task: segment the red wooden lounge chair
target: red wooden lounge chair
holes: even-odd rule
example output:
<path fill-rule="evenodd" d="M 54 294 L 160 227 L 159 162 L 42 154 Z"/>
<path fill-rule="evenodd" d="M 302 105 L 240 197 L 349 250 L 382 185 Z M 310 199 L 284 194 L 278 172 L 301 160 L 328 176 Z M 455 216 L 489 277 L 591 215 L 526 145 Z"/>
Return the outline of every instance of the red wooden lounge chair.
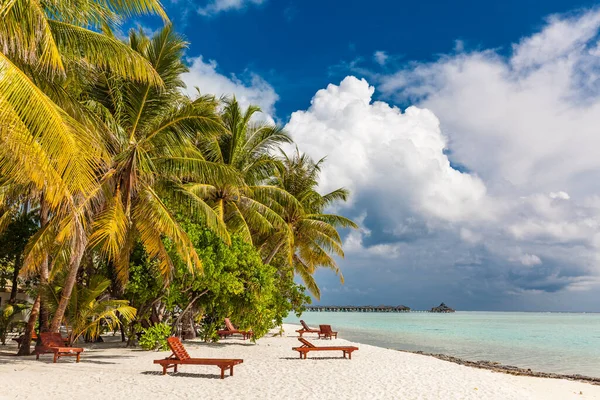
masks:
<path fill-rule="evenodd" d="M 308 352 L 313 351 L 342 351 L 345 359 L 347 354 L 350 360 L 353 351 L 358 350 L 358 347 L 350 346 L 328 346 L 318 347 L 303 338 L 298 338 L 299 341 L 303 343 L 303 345 L 299 347 L 292 348 L 292 350 L 299 352 L 300 358 L 306 359 Z"/>
<path fill-rule="evenodd" d="M 230 318 L 224 318 L 225 322 L 226 328 L 225 330 L 218 330 L 217 332 L 220 337 L 225 338 L 228 336 L 232 336 L 234 334 L 240 334 L 242 335 L 244 340 L 252 336 L 252 332 L 248 331 L 241 331 L 235 328 L 229 319 Z"/>
<path fill-rule="evenodd" d="M 80 354 L 85 350 L 82 348 L 70 347 L 65 345 L 65 340 L 59 333 L 43 332 L 40 333 L 41 345 L 35 347 L 36 359 L 39 359 L 40 354 L 52 353 L 54 354 L 54 358 L 53 362 L 56 363 L 59 358 L 65 356 L 76 356 L 76 362 L 80 362 Z"/>
<path fill-rule="evenodd" d="M 213 365 L 218 366 L 221 370 L 221 379 L 224 379 L 224 371 L 228 369 L 230 370 L 230 376 L 233 376 L 233 366 L 243 363 L 243 359 L 225 359 L 203 358 L 191 358 L 185 349 L 178 337 L 171 337 L 166 340 L 168 340 L 168 344 L 172 351 L 172 355 L 167 358 L 159 360 L 154 360 L 154 364 L 160 364 L 163 368 L 163 375 L 166 375 L 168 368 L 174 368 L 174 372 L 177 372 L 177 365 Z"/>
<path fill-rule="evenodd" d="M 302 324 L 302 328 L 295 331 L 298 332 L 301 338 L 304 333 L 315 333 L 320 334 L 321 331 L 318 329 L 314 329 L 309 327 L 304 320 L 300 320 L 301 324 Z"/>
<path fill-rule="evenodd" d="M 326 340 L 327 338 L 332 339 L 334 336 L 337 340 L 337 332 L 333 332 L 331 326 L 329 325 L 319 325 L 320 327 L 319 338 L 324 337 Z"/>

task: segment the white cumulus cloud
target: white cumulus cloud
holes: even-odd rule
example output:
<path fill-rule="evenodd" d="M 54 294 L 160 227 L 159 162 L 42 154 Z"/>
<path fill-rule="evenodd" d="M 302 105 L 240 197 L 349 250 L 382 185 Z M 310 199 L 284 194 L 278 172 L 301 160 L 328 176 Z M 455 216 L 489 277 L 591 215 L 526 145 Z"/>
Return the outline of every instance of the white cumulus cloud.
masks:
<path fill-rule="evenodd" d="M 241 106 L 245 108 L 250 105 L 256 105 L 260 106 L 267 120 L 273 120 L 275 113 L 275 104 L 279 98 L 273 87 L 261 77 L 254 73 L 244 73 L 244 79 L 233 74 L 229 76 L 224 75 L 217 71 L 218 64 L 213 60 L 205 62 L 202 56 L 190 58 L 191 64 L 188 72 L 182 75 L 182 78 L 187 87 L 186 92 L 193 97 L 197 95 L 197 87 L 202 94 L 213 94 L 217 96 L 230 96 L 235 95 Z"/>
<path fill-rule="evenodd" d="M 239 10 L 243 9 L 249 5 L 259 5 L 267 1 L 265 0 L 213 0 L 205 6 L 198 9 L 198 12 L 202 15 L 213 15 L 222 12 L 232 10 Z"/>
<path fill-rule="evenodd" d="M 351 76 L 344 79 L 339 86 L 332 84 L 316 93 L 308 110 L 293 113 L 287 127 L 300 149 L 317 159 L 327 156 L 327 167 L 322 176 L 322 190 L 332 190 L 340 186 L 346 187 L 356 194 L 367 193 L 398 217 L 398 223 L 407 211 L 451 221 L 481 217 L 486 218 L 486 187 L 477 176 L 460 172 L 452 168 L 444 151 L 447 141 L 440 131 L 438 119 L 429 110 L 411 107 L 404 112 L 386 103 L 371 101 L 375 89 L 365 81 Z"/>

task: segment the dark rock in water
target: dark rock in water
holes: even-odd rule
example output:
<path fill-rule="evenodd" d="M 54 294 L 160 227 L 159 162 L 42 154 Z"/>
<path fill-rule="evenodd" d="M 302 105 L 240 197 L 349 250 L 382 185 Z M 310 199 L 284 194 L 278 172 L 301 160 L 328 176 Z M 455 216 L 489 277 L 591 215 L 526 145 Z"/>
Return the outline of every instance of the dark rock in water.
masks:
<path fill-rule="evenodd" d="M 455 310 L 449 307 L 442 302 L 439 307 L 433 307 L 431 310 L 431 312 L 442 313 L 448 313 L 455 312 Z"/>

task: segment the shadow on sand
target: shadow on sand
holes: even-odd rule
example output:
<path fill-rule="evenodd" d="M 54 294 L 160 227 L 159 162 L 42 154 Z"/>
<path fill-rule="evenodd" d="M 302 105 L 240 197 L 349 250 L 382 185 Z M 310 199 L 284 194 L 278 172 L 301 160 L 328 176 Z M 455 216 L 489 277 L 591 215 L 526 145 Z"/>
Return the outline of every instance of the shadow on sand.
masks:
<path fill-rule="evenodd" d="M 188 373 L 180 372 L 174 373 L 172 372 L 167 374 L 170 377 L 196 378 L 212 379 L 216 379 L 221 380 L 220 374 L 202 374 Z M 146 375 L 163 376 L 162 372 L 158 371 L 143 371 L 142 374 Z M 229 377 L 226 374 L 225 378 Z"/>

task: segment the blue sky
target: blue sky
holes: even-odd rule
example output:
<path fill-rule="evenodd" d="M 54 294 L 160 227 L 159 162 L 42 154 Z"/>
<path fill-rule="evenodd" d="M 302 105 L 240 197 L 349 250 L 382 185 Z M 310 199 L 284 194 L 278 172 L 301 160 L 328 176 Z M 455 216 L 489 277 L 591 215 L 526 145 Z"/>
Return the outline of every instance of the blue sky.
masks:
<path fill-rule="evenodd" d="M 382 70 L 373 59 L 375 51 L 384 51 L 393 59 L 383 70 L 414 61 L 429 61 L 453 50 L 459 39 L 469 48 L 510 48 L 510 44 L 538 29 L 547 15 L 566 12 L 595 5 L 593 1 L 520 0 L 492 1 L 460 0 L 456 1 L 406 1 L 376 0 L 368 2 L 353 0 L 343 2 L 333 1 L 305 0 L 301 1 L 267 0 L 258 5 L 248 1 L 241 9 L 225 10 L 208 16 L 199 14 L 197 10 L 210 3 L 206 1 L 165 0 L 165 5 L 176 26 L 190 41 L 189 56 L 202 55 L 207 59 L 217 60 L 221 73 L 241 75 L 245 70 L 250 70 L 266 79 L 281 97 L 276 105 L 278 118 L 286 120 L 291 112 L 307 106 L 315 91 L 346 76 L 349 71 L 343 66 L 360 59 L 362 66 Z"/>
<path fill-rule="evenodd" d="M 314 158 L 328 157 L 320 185 L 323 192 L 343 186 L 353 191 L 350 201 L 334 210 L 358 221 L 362 229 L 345 233 L 346 258 L 339 261 L 347 282 L 343 286 L 329 270 L 316 274 L 322 290 L 321 304 L 405 304 L 415 308 L 428 308 L 443 301 L 456 308 L 470 310 L 527 310 L 600 311 L 600 157 L 596 156 L 600 143 L 600 9 L 590 1 L 438 1 L 400 2 L 375 0 L 368 2 L 245 0 L 215 0 L 200 2 L 177 0 L 165 4 L 176 27 L 191 43 L 187 55 L 191 70 L 184 78 L 190 92 L 195 85 L 204 93 L 235 94 L 242 104 L 258 103 L 268 117 L 284 125 L 302 150 Z M 139 20 L 147 30 L 157 29 L 156 20 Z"/>

